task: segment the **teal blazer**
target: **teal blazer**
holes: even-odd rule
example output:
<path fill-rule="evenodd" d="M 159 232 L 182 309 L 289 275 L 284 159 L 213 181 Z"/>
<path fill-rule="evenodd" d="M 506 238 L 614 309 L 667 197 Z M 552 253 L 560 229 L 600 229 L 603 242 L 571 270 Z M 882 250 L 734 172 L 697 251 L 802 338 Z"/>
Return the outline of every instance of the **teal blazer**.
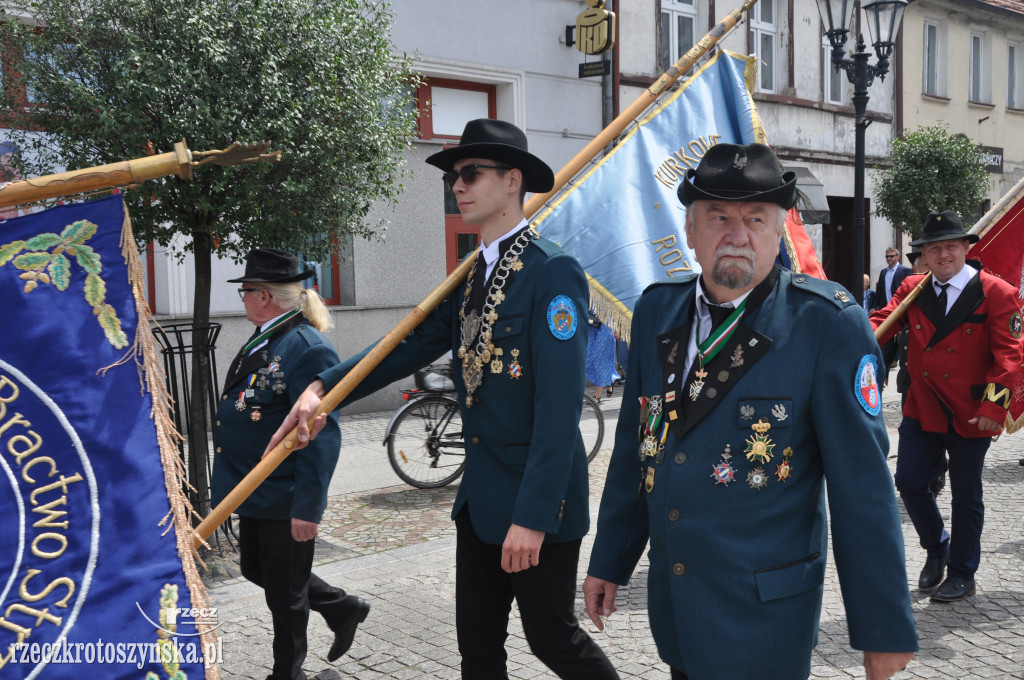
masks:
<path fill-rule="evenodd" d="M 694 680 L 726 678 L 807 679 L 812 650 L 817 641 L 827 550 L 826 479 L 832 541 L 852 645 L 859 650 L 903 652 L 918 649 L 906 575 L 900 516 L 886 458 L 888 439 L 882 417 L 879 386 L 873 379 L 882 358 L 862 306 L 839 285 L 778 268 L 749 295 L 746 314 L 722 351 L 708 363 L 706 383 L 695 401 L 689 395 L 695 372 L 682 373 L 695 305 L 695 278 L 650 286 L 638 301 L 633 318 L 627 379 L 588 574 L 626 585 L 649 541 L 648 598 L 651 628 L 662 659 Z M 639 451 L 650 421 L 642 421 L 641 396 L 665 399 L 661 423 L 652 428 L 666 439 L 660 452 L 641 460 Z M 760 434 L 752 426 L 758 422 L 771 426 Z"/>
<path fill-rule="evenodd" d="M 338 362 L 338 356 L 327 338 L 299 315 L 275 330 L 267 345 L 247 357 L 236 355 L 231 364 L 217 408 L 217 419 L 214 433 L 215 453 L 212 480 L 212 502 L 215 507 L 260 460 L 265 447 L 290 410 L 294 401 L 315 378 L 318 372 Z M 238 508 L 237 514 L 262 519 L 299 519 L 319 523 L 327 502 L 328 487 L 339 456 L 341 438 L 337 414 L 333 413 L 319 436 L 307 447 L 291 453 Z M 238 410 L 235 403 L 241 398 L 246 408 Z M 266 376 L 266 384 L 261 387 L 258 377 Z M 244 391 L 253 382 L 251 395 Z M 259 411 L 259 420 L 253 420 L 254 411 Z"/>
<path fill-rule="evenodd" d="M 483 379 L 470 408 L 465 408 L 466 390 L 457 357 L 453 377 L 460 402 L 466 447 L 466 468 L 453 506 L 452 517 L 468 506 L 474 530 L 485 543 L 501 545 L 512 523 L 544 532 L 549 543 L 580 539 L 589 529 L 587 462 L 578 426 L 583 398 L 587 332 L 588 286 L 579 262 L 542 237 L 531 242 L 522 253 L 523 269 L 511 273 L 493 330 L 494 345 L 502 350 L 502 368 L 498 374 L 485 365 Z M 437 307 L 352 393 L 342 405 L 369 394 L 460 348 L 459 314 L 467 290 L 462 287 Z M 549 307 L 559 299 L 572 301 L 571 333 L 553 331 L 548 320 Z M 333 387 L 370 349 L 318 375 L 328 388 Z"/>

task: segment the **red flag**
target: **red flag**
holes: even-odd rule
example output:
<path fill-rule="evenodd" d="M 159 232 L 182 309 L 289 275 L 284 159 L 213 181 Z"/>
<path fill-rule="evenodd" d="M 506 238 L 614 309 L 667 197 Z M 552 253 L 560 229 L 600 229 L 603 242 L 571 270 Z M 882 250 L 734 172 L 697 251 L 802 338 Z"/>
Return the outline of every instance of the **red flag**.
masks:
<path fill-rule="evenodd" d="M 982 262 L 984 270 L 1007 281 L 1018 290 L 1018 303 L 1024 300 L 1024 282 L 1021 277 L 1024 270 L 1024 199 L 1024 179 L 1015 185 L 970 231 L 980 236 L 980 240 L 969 250 L 968 257 Z M 1024 426 L 1024 370 L 1020 370 L 1013 388 L 1013 395 L 1006 424 L 1006 432 L 1012 433 Z"/>
<path fill-rule="evenodd" d="M 790 268 L 794 271 L 804 273 L 820 279 L 828 279 L 815 252 L 813 244 L 807 234 L 797 209 L 793 208 L 789 212 L 786 219 L 783 247 L 782 248 L 790 264 Z"/>

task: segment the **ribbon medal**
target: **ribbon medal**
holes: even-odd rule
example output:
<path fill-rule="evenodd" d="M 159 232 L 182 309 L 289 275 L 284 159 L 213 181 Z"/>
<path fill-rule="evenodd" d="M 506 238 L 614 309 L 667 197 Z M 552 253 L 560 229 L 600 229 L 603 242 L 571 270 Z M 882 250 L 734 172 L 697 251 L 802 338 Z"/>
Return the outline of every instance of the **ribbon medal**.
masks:
<path fill-rule="evenodd" d="M 696 401 L 701 393 L 705 383 L 704 379 L 708 374 L 704 368 L 705 364 L 711 361 L 726 345 L 729 339 L 736 329 L 745 311 L 747 299 L 744 300 L 717 328 L 713 328 L 711 332 L 705 340 L 697 346 L 698 369 L 694 372 L 696 377 L 689 387 L 689 396 L 692 401 Z M 709 397 L 713 398 L 717 395 L 717 391 L 713 394 L 709 392 Z"/>

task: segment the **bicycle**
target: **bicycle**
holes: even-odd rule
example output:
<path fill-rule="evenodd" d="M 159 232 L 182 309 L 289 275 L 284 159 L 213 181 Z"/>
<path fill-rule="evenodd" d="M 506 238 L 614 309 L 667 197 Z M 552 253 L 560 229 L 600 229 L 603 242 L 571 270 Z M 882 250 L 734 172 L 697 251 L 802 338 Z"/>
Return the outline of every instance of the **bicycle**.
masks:
<path fill-rule="evenodd" d="M 461 413 L 451 377 L 451 365 L 433 365 L 415 374 L 416 389 L 403 391 L 403 397 L 408 402 L 398 409 L 387 426 L 384 443 L 388 448 L 389 461 L 398 476 L 405 482 L 417 488 L 440 488 L 459 478 L 465 468 L 465 444 L 463 439 Z M 604 419 L 598 403 L 588 395 L 584 395 L 580 427 L 589 464 L 596 457 L 604 437 Z M 438 375 L 448 380 L 437 380 Z"/>

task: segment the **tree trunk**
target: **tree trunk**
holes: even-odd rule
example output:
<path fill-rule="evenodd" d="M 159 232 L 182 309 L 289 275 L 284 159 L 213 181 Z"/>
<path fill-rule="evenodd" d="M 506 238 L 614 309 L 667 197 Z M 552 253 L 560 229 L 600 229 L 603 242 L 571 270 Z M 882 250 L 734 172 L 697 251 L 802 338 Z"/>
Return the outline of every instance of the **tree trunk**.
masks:
<path fill-rule="evenodd" d="M 189 427 L 188 439 L 191 482 L 195 489 L 191 494 L 192 507 L 204 518 L 210 511 L 209 446 L 208 430 L 210 423 L 210 386 L 212 382 L 209 342 L 211 272 L 212 251 L 210 233 L 201 227 L 193 230 L 193 241 L 195 284 L 193 306 L 193 327 L 192 378 L 190 382 Z"/>

